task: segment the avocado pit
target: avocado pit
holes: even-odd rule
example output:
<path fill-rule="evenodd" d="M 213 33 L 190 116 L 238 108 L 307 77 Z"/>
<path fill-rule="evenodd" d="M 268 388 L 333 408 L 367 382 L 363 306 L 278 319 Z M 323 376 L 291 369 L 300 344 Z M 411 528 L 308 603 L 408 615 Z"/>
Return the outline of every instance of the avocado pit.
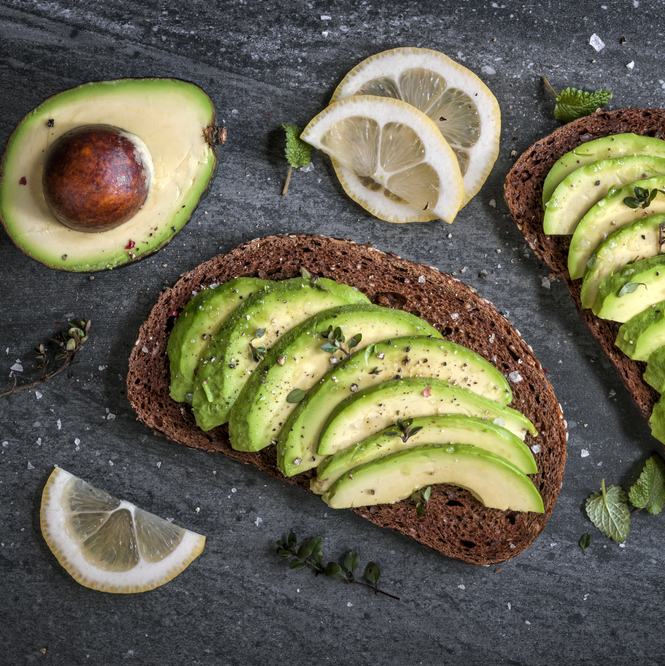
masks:
<path fill-rule="evenodd" d="M 50 211 L 59 222 L 74 230 L 84 232 L 100 232 L 112 229 L 131 219 L 140 209 L 148 196 L 153 173 L 152 157 L 145 143 L 135 135 L 110 125 L 86 125 L 74 129 L 64 134 L 50 147 L 45 158 L 42 183 L 45 199 Z"/>

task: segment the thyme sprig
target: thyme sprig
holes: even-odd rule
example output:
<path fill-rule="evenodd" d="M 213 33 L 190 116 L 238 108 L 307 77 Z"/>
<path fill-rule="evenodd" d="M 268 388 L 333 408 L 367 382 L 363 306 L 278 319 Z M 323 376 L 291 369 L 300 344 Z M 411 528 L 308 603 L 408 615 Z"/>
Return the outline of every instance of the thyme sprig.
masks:
<path fill-rule="evenodd" d="M 423 426 L 413 427 L 413 418 L 407 419 L 397 419 L 396 426 L 398 430 L 391 430 L 386 432 L 386 436 L 395 437 L 400 437 L 403 442 L 406 443 L 410 437 L 411 437 L 421 430 Z"/>
<path fill-rule="evenodd" d="M 40 344 L 35 348 L 36 358 L 34 369 L 41 370 L 40 378 L 33 383 L 18 385 L 17 374 L 13 370 L 9 375 L 14 379 L 12 388 L 4 392 L 0 393 L 0 397 L 2 397 L 21 390 L 33 388 L 49 380 L 74 364 L 77 353 L 88 339 L 88 335 L 91 325 L 91 320 L 80 319 L 70 321 L 68 331 L 58 333 L 48 340 L 56 345 L 54 360 L 62 362 L 52 372 L 46 372 L 49 361 L 46 345 Z"/>
<path fill-rule="evenodd" d="M 625 197 L 622 202 L 627 206 L 633 209 L 641 208 L 644 209 L 648 208 L 657 195 L 658 193 L 665 194 L 665 191 L 655 188 L 651 190 L 637 186 L 635 186 L 634 191 L 635 197 Z"/>
<path fill-rule="evenodd" d="M 302 277 L 311 281 L 314 287 L 330 293 L 332 293 L 331 290 L 324 286 L 321 282 L 319 276 L 313 276 L 308 270 L 301 266 L 300 271 Z"/>
<path fill-rule="evenodd" d="M 342 331 L 341 327 L 334 327 L 330 324 L 326 331 L 321 331 L 321 336 L 328 341 L 321 346 L 322 351 L 333 354 L 340 350 L 348 359 L 351 355 L 351 350 L 357 346 L 362 341 L 362 334 L 358 333 L 349 339 L 346 350 L 343 345 L 346 341 L 346 338 Z"/>
<path fill-rule="evenodd" d="M 323 574 L 329 578 L 345 581 L 346 583 L 360 585 L 373 590 L 376 594 L 380 594 L 399 601 L 399 598 L 378 588 L 378 582 L 381 573 L 378 565 L 372 561 L 368 563 L 364 571 L 364 578 L 369 582 L 364 582 L 355 577 L 354 572 L 360 565 L 360 559 L 356 550 L 348 552 L 344 559 L 343 567 L 336 562 L 330 561 L 324 566 L 323 562 L 322 537 L 314 537 L 306 544 L 299 546 L 296 534 L 291 532 L 286 541 L 281 540 L 277 541 L 277 552 L 280 557 L 290 560 L 289 568 L 295 570 L 307 567 L 314 571 L 317 576 Z"/>
<path fill-rule="evenodd" d="M 432 490 L 432 486 L 428 486 L 427 488 L 421 489 L 412 495 L 412 499 L 416 500 L 416 511 L 418 517 L 421 517 L 426 513 L 428 502 L 430 498 Z"/>
<path fill-rule="evenodd" d="M 254 336 L 251 341 L 250 339 L 249 345 L 251 354 L 253 361 L 257 363 L 261 361 L 265 356 L 266 352 L 266 348 L 263 346 L 255 346 L 252 344 L 254 340 L 259 339 L 265 334 L 266 330 L 265 328 L 256 328 Z"/>

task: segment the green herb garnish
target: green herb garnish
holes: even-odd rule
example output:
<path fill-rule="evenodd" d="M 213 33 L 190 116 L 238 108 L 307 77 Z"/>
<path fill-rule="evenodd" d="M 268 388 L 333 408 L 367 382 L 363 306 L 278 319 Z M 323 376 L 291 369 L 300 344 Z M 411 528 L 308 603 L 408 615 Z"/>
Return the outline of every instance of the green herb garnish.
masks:
<path fill-rule="evenodd" d="M 627 206 L 633 209 L 641 208 L 644 209 L 648 208 L 651 203 L 659 193 L 665 194 L 665 191 L 659 190 L 655 188 L 651 190 L 637 186 L 635 186 L 634 191 L 635 197 L 625 197 L 622 202 Z"/>
<path fill-rule="evenodd" d="M 631 503 L 639 509 L 644 509 L 651 514 L 659 514 L 665 505 L 665 465 L 659 456 L 655 455 L 647 460 L 642 472 L 636 483 L 632 487 L 629 492 L 629 498 Z"/>
<path fill-rule="evenodd" d="M 328 341 L 321 346 L 322 351 L 333 354 L 340 350 L 347 358 L 351 356 L 351 350 L 359 344 L 362 340 L 362 334 L 358 333 L 349 339 L 346 350 L 343 345 L 347 341 L 340 326 L 334 328 L 331 324 L 326 331 L 320 333 L 321 336 Z"/>
<path fill-rule="evenodd" d="M 639 286 L 643 286 L 647 289 L 646 283 L 636 282 L 631 281 L 624 284 L 621 288 L 618 293 L 618 297 L 622 297 L 625 295 L 635 292 Z"/>
<path fill-rule="evenodd" d="M 586 554 L 586 549 L 590 547 L 591 542 L 591 538 L 589 534 L 587 533 L 586 533 L 581 536 L 579 543 L 579 547 L 580 546 L 584 555 Z"/>
<path fill-rule="evenodd" d="M 287 192 L 293 168 L 305 167 L 310 164 L 312 146 L 301 140 L 300 136 L 303 130 L 296 125 L 282 124 L 286 134 L 285 156 L 289 164 L 289 168 L 282 194 L 285 196 Z"/>
<path fill-rule="evenodd" d="M 417 516 L 422 517 L 426 513 L 427 505 L 431 495 L 432 487 L 428 486 L 427 488 L 417 491 L 412 495 L 412 499 L 413 499 L 417 502 L 416 507 Z"/>
<path fill-rule="evenodd" d="M 301 266 L 300 270 L 302 277 L 311 281 L 314 287 L 330 293 L 332 293 L 331 290 L 326 287 L 320 282 L 320 278 L 317 276 L 313 276 L 308 270 Z"/>
<path fill-rule="evenodd" d="M 257 328 L 255 331 L 254 337 L 252 339 L 249 343 L 250 350 L 253 361 L 257 363 L 261 361 L 265 356 L 266 352 L 266 348 L 263 346 L 256 346 L 256 347 L 252 344 L 254 340 L 263 337 L 267 329 Z"/>
<path fill-rule="evenodd" d="M 295 404 L 299 403 L 305 398 L 306 392 L 300 388 L 296 388 L 290 392 L 286 398 L 287 403 Z"/>
<path fill-rule="evenodd" d="M 575 88 L 568 88 L 557 94 L 553 89 L 544 75 L 543 81 L 548 90 L 553 94 L 556 99 L 556 105 L 554 109 L 554 117 L 558 120 L 567 123 L 579 118 L 590 115 L 600 108 L 606 106 L 613 96 L 609 90 L 598 90 L 592 93 L 579 90 Z"/>
<path fill-rule="evenodd" d="M 49 363 L 48 353 L 45 345 L 41 344 L 34 349 L 37 355 L 34 368 L 42 371 L 39 379 L 33 383 L 17 386 L 17 377 L 15 372 L 11 370 L 10 375 L 13 379 L 13 387 L 5 392 L 0 393 L 0 397 L 25 389 L 33 388 L 47 381 L 75 363 L 75 357 L 82 346 L 88 339 L 88 335 L 91 325 L 91 320 L 80 319 L 70 321 L 68 331 L 59 333 L 48 341 L 55 343 L 54 361 L 63 361 L 56 369 L 49 373 L 45 372 Z"/>
<path fill-rule="evenodd" d="M 370 588 L 377 594 L 381 594 L 397 600 L 400 598 L 377 588 L 380 575 L 380 568 L 375 562 L 369 562 L 365 569 L 364 576 L 368 582 L 363 582 L 355 577 L 354 572 L 360 565 L 360 559 L 356 550 L 348 552 L 344 559 L 343 567 L 336 562 L 330 561 L 324 566 L 323 562 L 322 537 L 314 537 L 305 545 L 298 546 L 297 535 L 292 531 L 286 541 L 277 541 L 277 554 L 284 559 L 290 559 L 289 568 L 295 570 L 307 567 L 313 570 L 317 575 L 324 573 L 327 577 Z"/>
<path fill-rule="evenodd" d="M 413 418 L 408 419 L 397 419 L 396 425 L 399 430 L 391 430 L 385 433 L 387 436 L 394 437 L 400 437 L 405 444 L 411 436 L 422 430 L 422 426 L 412 428 Z"/>

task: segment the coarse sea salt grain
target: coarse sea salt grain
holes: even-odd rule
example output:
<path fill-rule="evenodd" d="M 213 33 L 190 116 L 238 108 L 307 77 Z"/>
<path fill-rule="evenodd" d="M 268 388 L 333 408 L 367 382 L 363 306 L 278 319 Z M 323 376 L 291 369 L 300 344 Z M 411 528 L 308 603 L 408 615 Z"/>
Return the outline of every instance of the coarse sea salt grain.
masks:
<path fill-rule="evenodd" d="M 481 68 L 482 73 L 489 75 L 492 75 L 496 73 L 496 71 L 493 67 L 486 65 Z"/>
<path fill-rule="evenodd" d="M 17 359 L 14 365 L 13 364 L 10 368 L 11 371 L 19 372 L 23 372 L 23 367 L 21 363 L 20 359 Z"/>
<path fill-rule="evenodd" d="M 589 40 L 589 44 L 598 52 L 602 50 L 605 46 L 605 44 L 599 36 L 595 32 Z"/>
<path fill-rule="evenodd" d="M 41 392 L 39 391 L 35 391 L 35 395 L 37 399 L 41 399 L 43 396 Z"/>
<path fill-rule="evenodd" d="M 532 452 L 536 454 L 541 452 L 541 445 L 539 444 L 535 444 L 531 446 L 531 448 Z"/>
<path fill-rule="evenodd" d="M 551 285 L 550 281 L 547 277 L 543 277 L 541 280 L 541 286 L 547 289 L 550 289 Z"/>
<path fill-rule="evenodd" d="M 508 378 L 511 382 L 515 382 L 516 383 L 522 381 L 523 379 L 519 372 L 518 371 L 514 371 L 510 373 L 509 372 Z"/>
<path fill-rule="evenodd" d="M 581 452 L 581 457 L 584 458 L 589 456 L 589 451 L 585 449 L 582 449 Z"/>

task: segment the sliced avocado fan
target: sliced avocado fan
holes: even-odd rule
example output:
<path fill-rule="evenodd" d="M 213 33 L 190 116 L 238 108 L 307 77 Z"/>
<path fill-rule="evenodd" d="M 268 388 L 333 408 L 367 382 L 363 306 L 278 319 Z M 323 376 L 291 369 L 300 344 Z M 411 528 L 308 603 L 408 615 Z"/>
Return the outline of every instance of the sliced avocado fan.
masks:
<path fill-rule="evenodd" d="M 665 300 L 649 307 L 626 322 L 620 327 L 615 344 L 632 360 L 643 361 L 649 360 L 653 352 L 665 344 Z"/>

